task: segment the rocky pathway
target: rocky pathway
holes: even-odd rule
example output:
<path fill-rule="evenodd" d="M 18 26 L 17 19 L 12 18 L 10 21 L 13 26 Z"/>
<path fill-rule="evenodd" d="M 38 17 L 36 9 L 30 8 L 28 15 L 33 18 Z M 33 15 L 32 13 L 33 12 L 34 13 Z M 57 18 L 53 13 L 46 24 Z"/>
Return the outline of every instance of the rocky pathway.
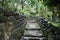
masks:
<path fill-rule="evenodd" d="M 36 20 L 28 20 L 27 22 L 26 29 L 24 33 L 24 37 L 23 35 L 22 40 L 44 40 L 44 38 L 43 33 L 39 25 L 37 24 Z"/>

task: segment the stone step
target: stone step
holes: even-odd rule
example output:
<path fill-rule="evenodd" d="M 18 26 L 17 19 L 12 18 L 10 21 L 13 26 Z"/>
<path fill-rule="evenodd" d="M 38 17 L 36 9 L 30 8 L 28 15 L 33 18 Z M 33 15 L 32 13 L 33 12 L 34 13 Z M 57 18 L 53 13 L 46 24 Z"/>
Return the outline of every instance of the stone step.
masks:
<path fill-rule="evenodd" d="M 26 29 L 41 29 L 38 25 L 37 23 L 28 23 L 27 22 Z"/>
<path fill-rule="evenodd" d="M 36 20 L 32 20 L 28 21 L 25 29 L 24 34 L 22 38 L 22 40 L 41 40 L 45 39 L 45 36 L 44 36 L 42 31 L 40 27 L 36 22 Z"/>
<path fill-rule="evenodd" d="M 39 38 L 44 37 L 46 36 L 43 35 L 24 35 L 24 37 L 41 37 Z"/>
<path fill-rule="evenodd" d="M 26 40 L 44 40 L 46 38 L 44 37 L 24 37 L 21 39 Z"/>
<path fill-rule="evenodd" d="M 25 30 L 24 35 L 43 35 L 43 32 L 40 30 Z"/>

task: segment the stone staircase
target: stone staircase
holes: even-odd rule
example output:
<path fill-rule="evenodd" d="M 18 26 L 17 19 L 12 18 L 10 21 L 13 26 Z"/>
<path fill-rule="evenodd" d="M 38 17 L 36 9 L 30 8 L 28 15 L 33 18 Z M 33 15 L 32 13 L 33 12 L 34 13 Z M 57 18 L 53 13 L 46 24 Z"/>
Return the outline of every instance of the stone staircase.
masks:
<path fill-rule="evenodd" d="M 45 38 L 41 29 L 37 23 L 36 20 L 30 20 L 28 21 L 27 22 L 26 28 L 24 34 L 24 35 L 21 40 L 44 40 Z"/>

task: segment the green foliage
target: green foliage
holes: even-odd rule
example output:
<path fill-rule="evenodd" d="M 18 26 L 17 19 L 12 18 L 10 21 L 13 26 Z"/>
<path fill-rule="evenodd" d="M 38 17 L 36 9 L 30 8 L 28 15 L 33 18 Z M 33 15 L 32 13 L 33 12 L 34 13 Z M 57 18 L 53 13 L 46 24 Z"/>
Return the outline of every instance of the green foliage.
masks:
<path fill-rule="evenodd" d="M 26 15 L 28 17 L 32 16 L 36 16 L 37 17 L 38 16 L 45 17 L 45 18 L 54 23 L 55 22 L 58 22 L 59 22 L 60 18 L 60 0 L 55 1 L 57 0 L 1 0 L 0 3 L 0 7 L 2 7 L 16 12 L 19 13 Z M 58 24 L 60 23 L 56 23 Z M 55 21 L 55 19 L 56 19 L 56 20 Z M 53 21 L 54 21 L 54 22 L 53 22 Z"/>
<path fill-rule="evenodd" d="M 60 23 L 57 22 L 60 22 L 60 0 L 0 0 L 0 8 L 4 8 L 13 11 L 13 12 L 16 12 L 21 14 L 23 14 L 28 17 L 34 16 L 36 17 L 39 16 L 40 17 L 46 18 L 49 21 L 49 23 L 52 23 L 54 25 L 58 27 L 60 27 Z M 12 21 L 13 24 L 12 25 L 14 26 L 10 26 L 8 28 L 10 28 L 11 27 L 13 30 L 14 28 L 12 28 L 12 27 L 14 27 L 18 29 L 19 28 L 20 29 L 21 28 L 22 29 L 22 31 L 24 30 L 24 28 L 22 28 L 22 26 L 25 27 L 22 25 L 21 24 L 23 24 L 24 21 L 23 22 L 21 22 L 21 19 L 18 19 L 17 21 L 15 17 L 12 17 L 12 19 L 10 19 L 9 18 L 3 15 L 3 13 L 0 13 L 0 24 L 3 21 L 4 22 L 4 21 L 7 21 L 8 18 L 10 20 Z M 11 37 L 12 35 L 15 35 L 16 38 L 19 37 L 20 33 L 19 34 L 17 34 L 18 33 L 18 30 L 16 30 L 14 32 L 12 32 Z M 22 23 L 20 24 L 20 22 Z M 20 28 L 19 26 L 21 26 Z M 21 33 L 23 33 L 23 32 L 21 32 Z M 21 30 L 19 31 L 20 32 Z M 17 27 L 18 26 L 18 28 Z M 23 19 L 22 19 L 23 20 Z M 26 20 L 25 20 L 26 21 Z M 11 22 L 10 23 L 11 23 Z M 8 24 L 8 23 L 7 23 Z M 19 24 L 18 23 L 19 23 Z M 14 24 L 14 25 L 13 25 Z M 20 24 L 20 25 L 19 24 Z M 5 27 L 4 28 L 5 28 Z M 6 28 L 7 29 L 7 28 Z M 21 34 L 22 35 L 22 34 Z M 17 36 L 17 37 L 16 36 Z M 17 39 L 16 40 L 17 40 Z"/>
<path fill-rule="evenodd" d="M 55 6 L 60 6 L 60 0 L 43 0 L 46 5 L 50 7 Z"/>
<path fill-rule="evenodd" d="M 60 24 L 59 22 L 60 22 L 59 20 L 60 20 L 59 14 L 60 15 L 60 12 L 59 12 L 60 11 L 60 0 L 43 0 L 44 5 L 48 7 L 48 10 L 52 12 L 52 15 L 51 16 L 49 15 L 48 19 L 50 20 L 51 23 L 54 25 L 56 25 L 59 26 Z M 52 18 L 52 20 L 50 20 Z M 49 14 L 50 12 L 48 13 Z M 50 18 L 50 17 L 52 17 Z"/>

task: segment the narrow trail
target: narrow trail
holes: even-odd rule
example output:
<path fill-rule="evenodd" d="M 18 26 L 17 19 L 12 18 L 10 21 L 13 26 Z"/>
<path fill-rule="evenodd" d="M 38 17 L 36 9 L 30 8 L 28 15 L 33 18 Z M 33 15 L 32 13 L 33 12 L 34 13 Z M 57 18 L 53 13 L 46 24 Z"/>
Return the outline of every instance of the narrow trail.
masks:
<path fill-rule="evenodd" d="M 27 20 L 27 24 L 26 27 L 23 38 L 21 39 L 24 40 L 44 40 L 43 32 L 42 31 L 40 27 L 36 21 L 35 19 L 30 19 L 32 20 Z"/>

